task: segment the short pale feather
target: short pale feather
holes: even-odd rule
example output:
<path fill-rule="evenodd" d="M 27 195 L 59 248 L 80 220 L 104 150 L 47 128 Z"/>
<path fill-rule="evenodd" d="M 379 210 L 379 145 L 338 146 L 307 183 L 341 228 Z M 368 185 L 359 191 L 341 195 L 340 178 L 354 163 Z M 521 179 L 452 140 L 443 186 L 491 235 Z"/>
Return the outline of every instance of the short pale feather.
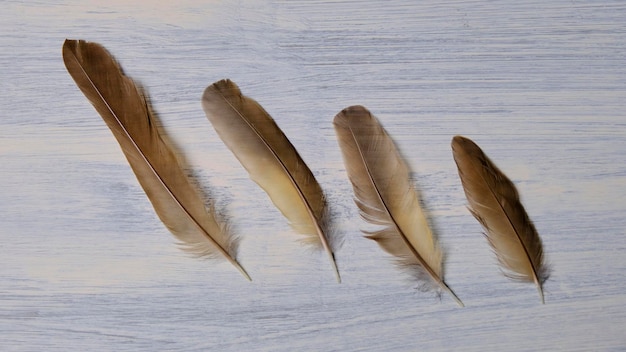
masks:
<path fill-rule="evenodd" d="M 175 154 L 162 138 L 155 123 L 155 118 L 151 113 L 141 92 L 130 78 L 124 75 L 120 67 L 106 49 L 97 43 L 73 40 L 66 40 L 63 46 L 63 58 L 68 71 L 78 86 L 99 113 L 113 133 L 137 178 L 147 195 L 160 219 L 181 243 L 183 249 L 199 257 L 223 256 L 235 266 L 246 278 L 251 279 L 235 258 L 236 242 L 223 225 L 218 222 L 212 210 L 207 211 L 201 194 L 189 181 Z"/>
<path fill-rule="evenodd" d="M 338 113 L 334 120 L 334 124 L 347 172 L 353 187 L 356 203 L 363 218 L 370 223 L 383 226 L 380 230 L 368 233 L 367 237 L 374 240 L 386 251 L 397 258 L 399 264 L 417 270 L 418 277 L 431 286 L 439 287 L 450 293 L 461 307 L 462 303 L 443 281 L 443 257 L 442 252 L 432 233 L 427 220 L 420 206 L 418 196 L 409 178 L 409 170 L 396 148 L 392 140 L 374 116 L 363 106 L 351 106 Z"/>
<path fill-rule="evenodd" d="M 474 142 L 467 138 L 460 136 L 455 136 L 452 141 L 453 154 L 471 213 L 483 226 L 487 238 L 507 276 L 517 281 L 534 282 L 537 286 L 543 304 L 544 300 L 542 285 L 548 276 L 548 269 L 544 263 L 544 259 L 541 239 L 520 201 L 518 193 L 514 185 L 490 160 Z"/>
<path fill-rule="evenodd" d="M 340 278 L 331 246 L 325 230 L 326 201 L 321 188 L 310 170 L 291 143 L 268 113 L 253 99 L 243 96 L 237 85 L 229 80 L 221 80 L 206 88 L 202 100 L 202 105 L 209 120 L 221 138 L 248 172 L 252 180 L 262 187 L 275 205 L 289 221 L 291 226 L 299 233 L 306 235 L 306 241 L 323 247 L 329 256 L 338 281 Z"/>

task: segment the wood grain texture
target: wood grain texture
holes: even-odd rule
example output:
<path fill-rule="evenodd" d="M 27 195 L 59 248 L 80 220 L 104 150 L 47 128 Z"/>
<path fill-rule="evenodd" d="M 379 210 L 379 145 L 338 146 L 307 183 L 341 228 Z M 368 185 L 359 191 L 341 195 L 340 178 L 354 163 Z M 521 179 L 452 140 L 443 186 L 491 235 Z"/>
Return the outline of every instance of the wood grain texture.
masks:
<path fill-rule="evenodd" d="M 614 351 L 624 349 L 625 303 L 626 154 L 624 114 L 626 85 L 624 7 L 622 1 L 580 2 L 554 0 L 518 2 L 375 2 L 279 1 L 195 3 L 188 0 L 171 5 L 135 5 L 120 1 L 48 3 L 5 2 L 0 17 L 0 90 L 0 265 L 0 346 L 9 351 L 115 350 L 258 351 L 392 351 L 487 350 Z M 234 280 L 228 262 L 210 267 L 179 252 L 168 237 L 106 127 L 79 92 L 63 67 L 60 48 L 65 38 L 82 38 L 104 44 L 132 77 L 147 89 L 154 109 L 189 161 L 190 170 L 202 186 L 209 185 L 221 211 L 242 237 L 238 256 L 255 281 Z M 387 261 L 387 256 L 363 238 L 332 125 L 332 117 L 347 105 L 367 105 L 382 121 L 412 169 L 419 174 L 417 186 L 446 253 L 446 280 L 467 306 L 462 310 L 427 293 L 418 292 Z M 346 239 L 336 257 L 344 279 L 340 286 L 328 278 L 326 254 L 302 256 L 290 229 L 261 190 L 254 185 L 206 121 L 199 99 L 205 86 L 224 77 L 234 80 L 269 111 L 300 153 L 327 194 L 333 223 Z M 512 283 L 502 276 L 478 225 L 468 212 L 449 147 L 450 137 L 464 134 L 485 149 L 515 183 L 545 245 L 553 273 L 543 288 L 550 299 L 542 307 L 532 286 Z"/>

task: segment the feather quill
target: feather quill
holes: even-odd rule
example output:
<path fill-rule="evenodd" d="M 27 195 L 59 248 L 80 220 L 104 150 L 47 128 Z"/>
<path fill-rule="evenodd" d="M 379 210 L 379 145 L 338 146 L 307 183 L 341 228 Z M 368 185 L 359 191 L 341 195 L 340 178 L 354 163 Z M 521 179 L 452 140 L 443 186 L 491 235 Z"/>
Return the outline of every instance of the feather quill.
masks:
<path fill-rule="evenodd" d="M 207 117 L 220 137 L 248 172 L 252 180 L 264 189 L 275 205 L 289 221 L 294 230 L 306 236 L 306 241 L 316 245 L 321 245 L 329 256 L 338 282 L 341 281 L 334 254 L 325 231 L 326 202 L 321 187 L 294 147 L 268 113 L 254 100 L 243 95 L 237 85 L 229 80 L 221 80 L 207 87 L 202 97 L 202 105 Z"/>
<path fill-rule="evenodd" d="M 191 184 L 171 147 L 165 143 L 156 125 L 156 118 L 152 114 L 141 91 L 129 77 L 125 76 L 114 58 L 100 44 L 79 40 L 66 40 L 62 50 L 65 66 L 79 88 L 92 104 L 110 129 L 118 142 L 140 184 L 146 193 L 160 219 L 181 243 L 183 249 L 196 256 L 203 257 L 223 256 L 231 263 L 249 280 L 251 279 L 235 258 L 236 241 L 222 224 L 217 221 L 213 209 L 206 210 L 201 193 Z"/>
<path fill-rule="evenodd" d="M 487 239 L 496 255 L 505 275 L 517 281 L 534 282 L 537 286 L 542 303 L 544 303 L 542 284 L 548 277 L 548 270 L 545 264 L 541 240 L 533 224 L 529 218 L 520 201 L 518 193 L 514 185 L 493 163 L 475 143 L 469 139 L 461 136 L 455 136 L 452 141 L 453 154 L 466 197 L 469 203 L 469 209 L 472 214 L 484 228 Z"/>
<path fill-rule="evenodd" d="M 388 134 L 373 115 L 363 106 L 352 106 L 345 109 L 335 116 L 334 124 L 347 172 L 355 194 L 355 201 L 363 218 L 371 224 L 382 225 L 382 229 L 366 233 L 368 238 L 374 240 L 387 252 L 397 258 L 398 264 L 416 270 L 418 278 L 424 282 L 427 288 L 440 288 L 448 292 L 460 306 L 464 305 L 443 280 L 443 254 L 430 229 L 426 218 L 419 204 L 418 196 L 409 178 L 409 170 Z"/>

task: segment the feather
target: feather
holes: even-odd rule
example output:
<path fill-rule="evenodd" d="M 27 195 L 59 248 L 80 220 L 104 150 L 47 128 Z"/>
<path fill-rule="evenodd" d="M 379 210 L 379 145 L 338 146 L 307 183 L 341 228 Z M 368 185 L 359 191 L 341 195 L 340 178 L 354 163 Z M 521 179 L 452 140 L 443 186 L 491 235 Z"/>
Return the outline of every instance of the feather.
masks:
<path fill-rule="evenodd" d="M 207 87 L 202 97 L 202 105 L 207 117 L 220 137 L 248 172 L 250 176 L 268 195 L 275 205 L 289 221 L 296 232 L 306 235 L 307 242 L 323 247 L 329 256 L 338 282 L 341 281 L 334 254 L 325 231 L 326 202 L 321 187 L 294 147 L 268 113 L 254 100 L 243 95 L 237 85 L 229 80 L 221 80 Z"/>
<path fill-rule="evenodd" d="M 249 280 L 251 279 L 235 258 L 236 242 L 224 226 L 217 221 L 213 210 L 206 210 L 201 192 L 193 187 L 173 150 L 165 142 L 156 125 L 156 117 L 152 115 L 141 91 L 129 77 L 125 76 L 117 63 L 104 47 L 96 43 L 76 40 L 66 40 L 63 46 L 63 57 L 66 68 L 80 89 L 99 113 L 117 140 L 140 184 L 146 193 L 160 219 L 181 243 L 183 249 L 198 257 L 224 256 L 231 263 Z"/>
<path fill-rule="evenodd" d="M 450 293 L 460 306 L 464 305 L 443 280 L 443 254 L 430 229 L 426 218 L 420 206 L 418 196 L 409 178 L 409 170 L 389 136 L 373 115 L 363 106 L 352 106 L 345 109 L 335 116 L 334 124 L 347 172 L 355 194 L 355 201 L 363 218 L 370 223 L 383 226 L 379 231 L 366 232 L 368 238 L 374 240 L 387 252 L 397 258 L 398 264 L 415 270 L 419 279 L 424 282 L 427 288 L 440 288 Z"/>
<path fill-rule="evenodd" d="M 453 154 L 466 197 L 469 203 L 469 210 L 484 228 L 486 236 L 502 268 L 505 275 L 517 281 L 534 282 L 537 286 L 542 303 L 544 303 L 542 284 L 548 277 L 548 270 L 545 264 L 541 240 L 534 226 L 520 202 L 518 193 L 514 185 L 490 160 L 474 142 L 467 138 L 460 136 L 455 136 L 452 140 L 452 146 Z"/>

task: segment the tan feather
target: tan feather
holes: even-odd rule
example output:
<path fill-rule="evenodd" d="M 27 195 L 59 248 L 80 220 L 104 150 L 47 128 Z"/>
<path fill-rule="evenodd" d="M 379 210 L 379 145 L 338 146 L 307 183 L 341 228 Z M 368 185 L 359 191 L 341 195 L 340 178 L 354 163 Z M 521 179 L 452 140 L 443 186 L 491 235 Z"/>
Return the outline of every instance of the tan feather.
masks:
<path fill-rule="evenodd" d="M 119 143 L 131 167 L 159 217 L 166 226 L 181 242 L 183 249 L 199 257 L 210 257 L 222 255 L 230 262 L 248 279 L 251 279 L 235 258 L 236 242 L 228 231 L 217 220 L 213 210 L 207 211 L 201 195 L 197 189 L 193 187 L 174 152 L 164 141 L 157 127 L 155 118 L 150 112 L 143 95 L 133 81 L 123 74 L 120 67 L 106 49 L 97 43 L 73 40 L 66 40 L 63 46 L 63 59 L 68 71 L 80 89 L 102 117 Z"/>
<path fill-rule="evenodd" d="M 538 289 L 542 303 L 544 303 L 542 284 L 548 277 L 548 270 L 545 264 L 541 240 L 533 224 L 529 218 L 520 201 L 518 193 L 514 185 L 490 160 L 474 142 L 467 138 L 460 136 L 455 136 L 452 141 L 453 154 L 471 213 L 480 223 L 483 227 L 487 238 L 496 255 L 505 275 L 515 280 L 535 283 Z"/>
<path fill-rule="evenodd" d="M 354 190 L 356 203 L 363 218 L 370 223 L 384 226 L 381 230 L 368 232 L 366 237 L 374 240 L 386 251 L 397 258 L 400 265 L 416 270 L 418 277 L 430 287 L 438 287 L 450 293 L 460 306 L 464 305 L 443 280 L 443 257 L 442 252 L 432 233 L 427 220 L 420 206 L 418 196 L 409 178 L 409 170 L 396 148 L 392 140 L 374 116 L 363 106 L 352 106 L 340 112 L 334 119 L 334 124 L 347 172 Z"/>
<path fill-rule="evenodd" d="M 253 99 L 243 96 L 237 85 L 229 80 L 221 80 L 206 88 L 202 100 L 202 105 L 209 120 L 221 138 L 249 173 L 250 177 L 267 193 L 275 205 L 289 221 L 291 225 L 297 232 L 307 235 L 306 240 L 312 244 L 321 245 L 329 255 L 337 280 L 341 282 L 334 255 L 325 230 L 326 201 L 321 188 L 314 176 L 291 143 L 268 113 Z"/>

